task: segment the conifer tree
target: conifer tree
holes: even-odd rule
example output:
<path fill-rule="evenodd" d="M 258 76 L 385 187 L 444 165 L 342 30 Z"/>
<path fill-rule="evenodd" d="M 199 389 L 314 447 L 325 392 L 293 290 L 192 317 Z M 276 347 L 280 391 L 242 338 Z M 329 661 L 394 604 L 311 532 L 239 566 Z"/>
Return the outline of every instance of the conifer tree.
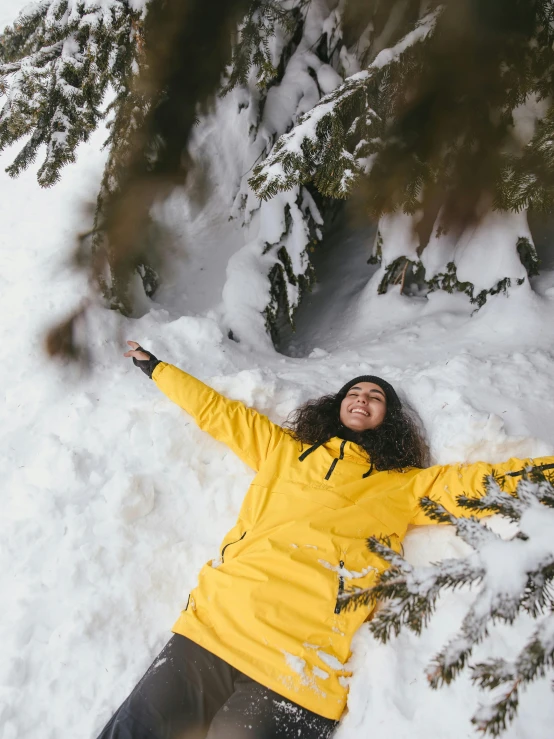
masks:
<path fill-rule="evenodd" d="M 249 162 L 263 161 L 269 154 L 278 136 L 293 126 L 322 96 L 341 83 L 355 57 L 347 52 L 342 36 L 340 4 L 335 0 L 253 0 L 240 26 L 234 49 L 233 61 L 222 89 L 223 95 L 238 87 L 243 94 L 240 98 L 241 114 L 249 119 Z M 252 224 L 258 224 L 257 237 L 245 247 L 250 264 L 258 264 L 260 272 L 268 274 L 269 292 L 265 305 L 256 306 L 264 315 L 266 330 L 275 341 L 278 337 L 278 326 L 283 320 L 293 322 L 295 312 L 305 292 L 313 283 L 315 278 L 310 255 L 323 234 L 324 219 L 333 203 L 325 196 L 314 199 L 313 188 L 298 183 L 269 203 L 262 202 L 249 186 L 248 174 L 241 178 L 231 213 L 252 229 Z M 248 330 L 238 322 L 238 335 Z"/>
<path fill-rule="evenodd" d="M 479 307 L 490 294 L 506 290 L 510 283 L 521 283 L 539 267 L 523 208 L 552 209 L 551 137 L 553 119 L 549 99 L 554 71 L 552 11 L 551 1 L 449 0 L 445 2 L 404 3 L 361 2 L 350 0 L 344 16 L 370 20 L 364 69 L 350 77 L 312 108 L 293 128 L 278 140 L 269 157 L 255 168 L 250 182 L 260 197 L 268 199 L 299 184 L 312 183 L 321 194 L 335 198 L 355 197 L 373 219 L 381 219 L 372 259 L 383 264 L 379 291 L 405 277 L 407 267 L 430 289 L 463 290 Z M 480 275 L 486 250 L 499 241 L 498 255 L 510 258 L 509 273 Z M 539 120 L 534 136 L 520 123 L 523 118 Z M 383 49 L 383 34 L 386 27 L 390 29 Z M 382 33 L 373 35 L 379 19 Z"/>
<path fill-rule="evenodd" d="M 380 640 L 386 642 L 406 626 L 418 635 L 428 623 L 441 591 L 473 585 L 476 593 L 459 631 L 435 657 L 426 674 L 433 689 L 450 683 L 468 666 L 473 683 L 486 690 L 494 691 L 493 701 L 479 709 L 472 720 L 480 731 L 496 736 L 503 732 L 517 713 L 520 694 L 527 684 L 554 671 L 554 538 L 554 493 L 553 478 L 546 477 L 552 464 L 526 472 L 513 496 L 502 489 L 503 480 L 493 476 L 484 481 L 486 492 L 481 496 L 460 496 L 457 501 L 462 508 L 500 514 L 518 525 L 518 532 L 509 539 L 503 539 L 474 517 L 456 517 L 428 497 L 421 500 L 422 509 L 435 521 L 454 524 L 458 536 L 473 548 L 473 553 L 461 559 L 449 559 L 427 567 L 413 567 L 384 540 L 368 539 L 368 548 L 388 563 L 389 568 L 382 572 L 375 588 L 346 592 L 341 599 L 341 608 L 354 608 L 360 605 L 384 603 L 370 623 L 371 632 Z M 538 621 L 534 633 L 514 660 L 496 658 L 470 665 L 472 651 L 494 628 L 495 622 L 513 623 L 522 611 Z M 510 576 L 498 577 L 499 567 Z"/>

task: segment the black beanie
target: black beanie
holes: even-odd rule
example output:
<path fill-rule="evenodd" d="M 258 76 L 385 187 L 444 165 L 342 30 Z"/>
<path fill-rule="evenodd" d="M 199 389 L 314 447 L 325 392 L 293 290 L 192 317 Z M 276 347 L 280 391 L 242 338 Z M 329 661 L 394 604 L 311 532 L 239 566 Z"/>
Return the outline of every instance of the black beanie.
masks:
<path fill-rule="evenodd" d="M 346 383 L 337 394 L 337 396 L 341 401 L 346 395 L 349 389 L 360 382 L 368 382 L 378 385 L 385 393 L 387 404 L 387 408 L 392 408 L 401 409 L 401 403 L 395 390 L 388 382 L 377 376 L 369 375 L 363 375 L 355 378 Z"/>

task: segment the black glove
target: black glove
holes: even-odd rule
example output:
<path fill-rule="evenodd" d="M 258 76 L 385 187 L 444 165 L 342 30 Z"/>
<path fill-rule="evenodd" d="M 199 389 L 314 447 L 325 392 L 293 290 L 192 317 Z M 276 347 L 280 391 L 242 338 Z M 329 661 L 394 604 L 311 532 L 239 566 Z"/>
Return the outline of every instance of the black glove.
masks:
<path fill-rule="evenodd" d="M 133 357 L 133 363 L 143 371 L 150 378 L 152 378 L 152 374 L 155 368 L 160 362 L 154 355 L 140 346 L 134 350 L 143 352 L 148 355 L 149 358 L 145 360 L 139 360 Z"/>

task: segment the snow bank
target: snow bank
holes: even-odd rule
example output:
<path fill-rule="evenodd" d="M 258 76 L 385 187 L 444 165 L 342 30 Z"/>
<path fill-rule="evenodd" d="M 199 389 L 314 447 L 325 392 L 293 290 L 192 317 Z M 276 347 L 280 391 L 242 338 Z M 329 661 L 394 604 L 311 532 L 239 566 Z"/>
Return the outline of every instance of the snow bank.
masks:
<path fill-rule="evenodd" d="M 488 211 L 477 224 L 472 224 L 460 234 L 453 231 L 445 232 L 435 227 L 428 244 L 421 254 L 421 260 L 426 272 L 426 279 L 431 279 L 440 273 L 446 272 L 448 263 L 455 262 L 457 270 L 457 277 L 460 282 L 471 282 L 474 286 L 474 296 L 478 295 L 482 290 L 489 290 L 506 277 L 515 285 L 518 280 L 527 281 L 527 273 L 515 247 L 520 237 L 526 239 L 532 244 L 533 240 L 527 221 L 527 213 Z M 479 264 L 481 269 L 475 270 L 475 264 Z"/>

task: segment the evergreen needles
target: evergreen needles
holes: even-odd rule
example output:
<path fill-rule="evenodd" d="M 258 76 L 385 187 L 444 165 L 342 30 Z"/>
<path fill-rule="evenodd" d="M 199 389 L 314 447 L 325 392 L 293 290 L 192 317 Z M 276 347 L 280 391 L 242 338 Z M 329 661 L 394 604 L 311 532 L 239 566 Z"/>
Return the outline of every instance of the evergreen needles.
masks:
<path fill-rule="evenodd" d="M 450 682 L 468 665 L 473 682 L 492 693 L 492 702 L 478 710 L 472 720 L 479 730 L 497 737 L 517 714 L 520 693 L 527 683 L 544 676 L 554 667 L 554 513 L 554 486 L 540 469 L 528 473 L 518 484 L 513 496 L 501 490 L 502 481 L 490 477 L 486 482 L 486 493 L 480 497 L 461 496 L 457 502 L 465 509 L 503 515 L 517 524 L 518 532 L 509 539 L 503 539 L 474 518 L 457 518 L 429 498 L 421 499 L 421 506 L 429 516 L 438 522 L 448 522 L 455 525 L 457 535 L 474 549 L 473 553 L 461 559 L 448 559 L 428 567 L 413 567 L 389 546 L 389 542 L 369 538 L 367 547 L 388 563 L 389 568 L 380 575 L 377 585 L 370 589 L 347 592 L 342 597 L 342 609 L 383 602 L 370 624 L 370 629 L 379 640 L 386 642 L 406 626 L 418 634 L 427 625 L 442 591 L 472 585 L 476 596 L 464 619 L 459 632 L 435 657 L 426 674 L 433 689 Z M 496 658 L 469 665 L 473 648 L 485 639 L 498 620 L 512 625 L 522 611 L 539 621 L 530 639 L 513 661 Z"/>
<path fill-rule="evenodd" d="M 6 98 L 0 113 L 0 151 L 25 136 L 29 138 L 8 169 L 9 174 L 16 176 L 36 159 L 40 146 L 46 145 L 45 158 L 38 171 L 39 184 L 50 187 L 58 180 L 63 166 L 74 161 L 79 143 L 86 141 L 105 113 L 100 109 L 109 85 L 119 94 L 127 87 L 131 69 L 137 58 L 142 14 L 124 0 L 93 5 L 65 0 L 45 0 L 28 6 L 13 26 L 6 29 L 0 39 L 0 89 Z"/>
<path fill-rule="evenodd" d="M 257 84 L 261 89 L 266 88 L 278 76 L 279 70 L 273 63 L 270 41 L 275 35 L 277 26 L 281 26 L 287 35 L 294 33 L 302 6 L 307 4 L 308 0 L 302 0 L 291 9 L 276 0 L 252 0 L 246 14 L 239 27 L 235 38 L 232 60 L 228 70 L 228 76 L 222 88 L 221 94 L 226 94 L 239 85 L 244 86 L 248 84 L 251 71 L 255 70 Z"/>
<path fill-rule="evenodd" d="M 320 193 L 345 198 L 364 174 L 365 205 L 375 218 L 400 208 L 412 214 L 432 195 L 435 199 L 442 189 L 443 223 L 447 224 L 469 215 L 483 192 L 494 192 L 499 206 L 516 209 L 535 203 L 530 178 L 551 170 L 548 134 L 552 128 L 551 112 L 545 119 L 524 152 L 514 153 L 509 141 L 513 110 L 534 95 L 539 100 L 547 100 L 554 77 L 552 6 L 549 0 L 530 2 L 487 0 L 478 4 L 467 0 L 460 2 L 426 3 L 426 14 L 414 21 L 410 13 L 400 28 L 404 31 L 395 45 L 376 54 L 364 70 L 350 77 L 302 118 L 290 133 L 281 136 L 269 158 L 255 169 L 251 183 L 261 197 L 266 199 L 298 182 L 314 181 Z M 537 203 L 551 209 L 554 203 L 544 192 L 537 194 Z"/>

